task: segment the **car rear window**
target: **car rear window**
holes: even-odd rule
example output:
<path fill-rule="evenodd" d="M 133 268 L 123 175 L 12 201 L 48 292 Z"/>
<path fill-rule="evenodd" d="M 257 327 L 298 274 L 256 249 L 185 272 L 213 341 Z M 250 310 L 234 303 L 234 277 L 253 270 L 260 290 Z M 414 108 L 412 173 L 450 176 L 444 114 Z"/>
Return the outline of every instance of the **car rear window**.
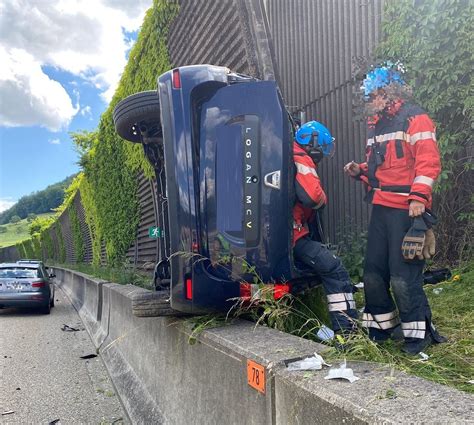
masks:
<path fill-rule="evenodd" d="M 217 128 L 216 165 L 216 186 L 217 216 L 217 230 L 221 233 L 226 233 L 234 237 L 242 238 L 243 194 L 242 160 L 243 152 L 241 130 L 241 126 L 227 126 Z"/>
<path fill-rule="evenodd" d="M 35 278 L 40 277 L 40 273 L 39 269 L 29 268 L 17 267 L 11 268 L 4 268 L 0 269 L 0 278 Z"/>

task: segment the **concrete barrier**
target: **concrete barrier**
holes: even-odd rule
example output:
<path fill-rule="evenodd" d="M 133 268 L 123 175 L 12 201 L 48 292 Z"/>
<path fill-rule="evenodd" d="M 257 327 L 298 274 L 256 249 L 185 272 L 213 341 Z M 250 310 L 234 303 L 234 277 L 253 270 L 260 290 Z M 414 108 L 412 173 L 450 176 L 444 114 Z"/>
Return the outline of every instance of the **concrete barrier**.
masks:
<path fill-rule="evenodd" d="M 96 325 L 84 322 L 101 354 L 132 422 L 139 424 L 301 424 L 364 423 L 473 423 L 473 397 L 459 391 L 393 370 L 389 367 L 363 362 L 349 362 L 359 380 L 353 383 L 339 380 L 330 381 L 324 380 L 328 370 L 309 372 L 287 372 L 285 360 L 307 356 L 324 349 L 323 345 L 237 319 L 229 325 L 204 331 L 194 339 L 189 321 L 173 318 L 139 318 L 132 315 L 131 302 L 133 295 L 144 290 L 133 286 L 96 282 L 97 293 L 102 292 L 101 312 Z M 88 299 L 88 288 L 94 280 L 83 276 L 74 277 L 75 272 L 61 271 L 61 287 L 71 289 L 76 306 L 82 298 L 81 314 L 84 305 L 100 297 Z M 247 360 L 254 361 L 265 369 L 264 393 L 256 390 L 248 384 Z M 86 288 L 78 288 L 82 278 Z"/>
<path fill-rule="evenodd" d="M 59 269 L 55 269 L 57 283 L 66 293 L 70 299 L 73 305 L 79 314 L 94 342 L 97 346 L 103 341 L 105 335 L 101 327 L 103 296 L 102 286 L 106 281 L 99 279 L 93 278 L 85 274 L 65 269 Z M 108 317 L 105 319 L 108 321 Z"/>

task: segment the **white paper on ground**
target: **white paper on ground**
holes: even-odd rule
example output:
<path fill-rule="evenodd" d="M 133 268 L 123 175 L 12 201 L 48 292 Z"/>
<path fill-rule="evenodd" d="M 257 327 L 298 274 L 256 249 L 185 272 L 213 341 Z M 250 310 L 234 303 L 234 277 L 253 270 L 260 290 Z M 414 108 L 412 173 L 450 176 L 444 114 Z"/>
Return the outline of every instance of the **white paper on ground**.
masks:
<path fill-rule="evenodd" d="M 428 355 L 423 352 L 419 352 L 419 356 L 421 357 L 421 361 L 426 361 L 430 358 L 429 355 Z"/>
<path fill-rule="evenodd" d="M 293 362 L 287 365 L 287 370 L 290 371 L 314 370 L 321 370 L 323 365 L 328 366 L 332 365 L 327 364 L 321 356 L 316 353 L 315 352 L 314 356 Z"/>
<path fill-rule="evenodd" d="M 323 378 L 327 380 L 330 379 L 339 379 L 337 378 L 345 379 L 351 382 L 352 383 L 360 379 L 359 377 L 354 376 L 353 370 L 351 368 L 347 368 L 346 366 L 346 362 L 342 363 L 339 368 L 333 368 L 329 370 L 328 375 Z"/>
<path fill-rule="evenodd" d="M 318 330 L 317 335 L 317 336 L 320 340 L 325 341 L 329 341 L 333 339 L 334 337 L 334 331 L 328 327 L 324 325 Z"/>

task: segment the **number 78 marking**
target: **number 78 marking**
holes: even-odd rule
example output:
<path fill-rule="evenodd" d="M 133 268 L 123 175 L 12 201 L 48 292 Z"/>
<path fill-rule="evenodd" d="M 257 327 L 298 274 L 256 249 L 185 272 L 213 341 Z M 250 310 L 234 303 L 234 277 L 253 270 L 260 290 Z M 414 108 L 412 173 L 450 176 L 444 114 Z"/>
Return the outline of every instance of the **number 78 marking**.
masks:
<path fill-rule="evenodd" d="M 251 360 L 247 360 L 247 372 L 248 384 L 255 389 L 261 393 L 265 394 L 265 368 L 261 365 Z"/>

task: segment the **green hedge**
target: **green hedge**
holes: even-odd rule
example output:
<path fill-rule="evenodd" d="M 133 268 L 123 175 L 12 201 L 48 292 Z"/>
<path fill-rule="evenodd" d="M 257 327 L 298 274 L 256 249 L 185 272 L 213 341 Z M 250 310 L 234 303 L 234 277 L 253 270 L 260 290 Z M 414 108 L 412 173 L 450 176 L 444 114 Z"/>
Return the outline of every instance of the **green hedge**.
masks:
<path fill-rule="evenodd" d="M 177 6 L 162 0 L 155 0 L 153 8 L 148 11 L 137 41 L 132 50 L 127 65 L 115 94 L 108 108 L 101 118 L 98 130 L 92 133 L 83 133 L 73 136 L 81 151 L 81 161 L 84 171 L 80 187 L 86 218 L 92 238 L 94 264 L 100 264 L 101 243 L 105 242 L 108 263 L 112 265 L 120 264 L 123 260 L 126 252 L 135 239 L 139 221 L 139 207 L 137 193 L 137 174 L 142 171 L 150 179 L 153 175 L 153 171 L 145 157 L 141 146 L 124 141 L 117 136 L 112 119 L 112 113 L 116 104 L 126 96 L 139 91 L 156 89 L 156 77 L 170 68 L 166 44 L 166 39 L 170 23 L 177 12 Z"/>

